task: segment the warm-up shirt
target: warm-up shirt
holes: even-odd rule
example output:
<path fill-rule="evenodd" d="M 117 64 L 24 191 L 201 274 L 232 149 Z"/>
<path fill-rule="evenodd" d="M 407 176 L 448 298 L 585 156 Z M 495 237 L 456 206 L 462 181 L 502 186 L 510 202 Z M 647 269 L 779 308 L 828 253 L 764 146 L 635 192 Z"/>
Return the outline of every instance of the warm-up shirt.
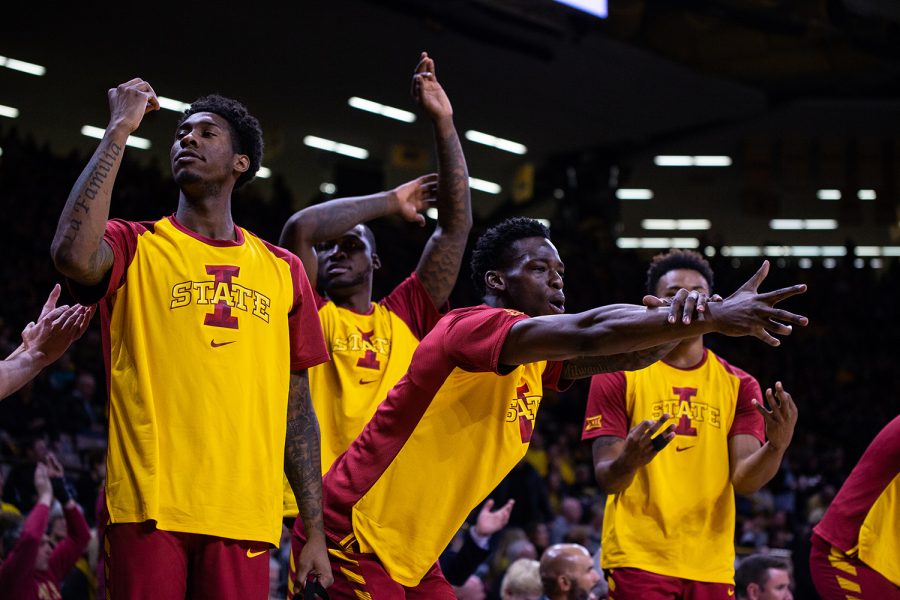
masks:
<path fill-rule="evenodd" d="M 281 531 L 281 504 L 288 393 L 291 371 L 306 369 L 327 360 L 314 296 L 299 258 L 236 226 L 234 241 L 211 240 L 185 228 L 172 216 L 143 224 L 110 219 L 104 238 L 113 250 L 114 262 L 102 292 L 101 308 L 103 343 L 109 382 L 109 436 L 106 495 L 111 523 L 155 520 L 159 529 L 278 544 Z"/>
<path fill-rule="evenodd" d="M 872 441 L 852 471 L 818 524 L 814 529 L 815 533 L 848 556 L 855 556 L 896 585 L 900 587 L 900 415 L 886 425 Z"/>
<path fill-rule="evenodd" d="M 625 438 L 630 430 L 643 420 L 658 419 L 666 412 L 677 420 L 674 439 L 651 462 L 637 470 L 633 482 L 624 492 L 608 495 L 602 531 L 602 568 L 635 568 L 663 575 L 705 582 L 733 583 L 735 516 L 734 492 L 730 477 L 728 439 L 739 434 L 749 434 L 764 442 L 764 420 L 751 403 L 752 399 L 763 400 L 758 382 L 745 372 L 731 365 L 706 349 L 703 360 L 693 368 L 681 369 L 660 361 L 638 371 L 597 375 L 592 378 L 582 438 L 586 440 L 602 436 Z"/>
<path fill-rule="evenodd" d="M 355 538 L 361 551 L 374 553 L 394 580 L 406 586 L 415 586 L 438 558 L 468 515 L 524 456 L 531 438 L 544 387 L 555 388 L 561 375 L 561 364 L 542 361 L 511 367 L 499 365 L 499 355 L 513 324 L 528 317 L 520 312 L 481 306 L 450 311 L 421 342 L 405 375 L 388 394 L 358 438 L 334 464 L 324 479 L 326 526 L 339 544 Z"/>

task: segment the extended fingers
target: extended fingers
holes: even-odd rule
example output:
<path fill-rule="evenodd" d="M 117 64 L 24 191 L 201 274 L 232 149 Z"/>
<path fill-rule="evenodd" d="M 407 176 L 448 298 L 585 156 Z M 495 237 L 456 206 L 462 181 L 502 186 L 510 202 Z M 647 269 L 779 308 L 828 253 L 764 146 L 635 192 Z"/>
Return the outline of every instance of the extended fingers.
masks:
<path fill-rule="evenodd" d="M 42 317 L 54 309 L 59 298 L 61 293 L 61 287 L 59 283 L 55 284 L 42 308 L 40 315 Z"/>

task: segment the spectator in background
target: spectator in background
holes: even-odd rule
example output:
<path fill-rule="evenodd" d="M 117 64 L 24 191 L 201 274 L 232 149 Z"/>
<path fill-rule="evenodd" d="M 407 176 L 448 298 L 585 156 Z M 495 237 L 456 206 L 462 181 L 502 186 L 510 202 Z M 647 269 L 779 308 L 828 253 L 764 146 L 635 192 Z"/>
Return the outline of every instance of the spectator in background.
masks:
<path fill-rule="evenodd" d="M 793 600 L 791 589 L 790 565 L 783 559 L 767 555 L 755 554 L 742 559 L 735 573 L 735 592 L 738 600 Z"/>
<path fill-rule="evenodd" d="M 587 549 L 577 544 L 556 544 L 547 549 L 541 559 L 539 568 L 543 591 L 548 600 L 596 600 L 598 596 L 595 590 L 601 580 L 601 576 L 595 567 L 593 559 Z"/>
<path fill-rule="evenodd" d="M 0 565 L 0 589 L 16 600 L 39 600 L 61 598 L 60 588 L 63 579 L 69 574 L 90 540 L 90 532 L 79 507 L 71 497 L 64 479 L 62 468 L 52 454 L 47 457 L 46 464 L 42 463 L 35 468 L 34 484 L 38 497 L 37 503 L 22 525 L 18 539 L 13 535 L 3 535 L 3 555 Z M 55 496 L 63 507 L 67 526 L 67 536 L 55 544 L 46 532 L 51 505 Z"/>
<path fill-rule="evenodd" d="M 490 542 L 493 535 L 503 529 L 509 521 L 509 517 L 515 501 L 511 500 L 493 512 L 494 500 L 487 499 L 480 509 L 474 525 L 464 529 L 462 546 L 455 552 L 442 554 L 440 561 L 441 568 L 446 578 L 451 585 L 462 585 L 470 575 L 474 573 L 479 565 L 487 559 L 490 553 Z"/>
<path fill-rule="evenodd" d="M 534 559 L 522 558 L 512 562 L 503 577 L 500 588 L 500 600 L 540 600 L 543 590 L 540 572 L 540 562 Z"/>
<path fill-rule="evenodd" d="M 37 496 L 34 486 L 34 471 L 37 465 L 46 461 L 49 451 L 47 439 L 42 435 L 34 435 L 24 440 L 23 445 L 25 449 L 25 462 L 17 464 L 10 470 L 3 491 L 3 499 L 17 507 L 23 513 L 29 513 L 37 500 Z"/>

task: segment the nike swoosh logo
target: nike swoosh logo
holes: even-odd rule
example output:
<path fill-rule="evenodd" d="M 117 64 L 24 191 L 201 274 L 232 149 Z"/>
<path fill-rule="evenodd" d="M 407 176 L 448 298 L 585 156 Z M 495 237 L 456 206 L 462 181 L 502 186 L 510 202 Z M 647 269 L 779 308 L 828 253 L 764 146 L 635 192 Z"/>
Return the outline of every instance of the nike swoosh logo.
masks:
<path fill-rule="evenodd" d="M 253 551 L 249 548 L 247 551 L 247 557 L 249 558 L 253 558 L 267 552 L 269 551 L 266 549 L 259 551 Z"/>
<path fill-rule="evenodd" d="M 361 378 L 360 377 L 359 384 L 364 385 L 374 383 L 378 380 L 373 380 L 367 381 Z"/>
<path fill-rule="evenodd" d="M 733 589 L 729 588 L 727 591 L 728 596 L 734 596 L 735 592 Z"/>
<path fill-rule="evenodd" d="M 696 446 L 689 446 L 687 447 L 676 447 L 676 452 L 681 452 L 692 448 Z"/>
<path fill-rule="evenodd" d="M 230 344 L 235 343 L 235 341 L 231 341 L 220 343 L 218 343 L 213 340 L 212 339 L 210 343 L 211 347 L 215 348 L 223 346 Z"/>

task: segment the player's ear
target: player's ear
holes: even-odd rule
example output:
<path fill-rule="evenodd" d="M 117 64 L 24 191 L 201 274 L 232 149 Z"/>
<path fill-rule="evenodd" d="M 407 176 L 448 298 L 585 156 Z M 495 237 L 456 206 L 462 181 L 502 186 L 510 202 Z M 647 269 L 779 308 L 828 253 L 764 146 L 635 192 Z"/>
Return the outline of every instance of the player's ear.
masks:
<path fill-rule="evenodd" d="M 557 578 L 558 588 L 562 591 L 566 592 L 570 590 L 572 586 L 571 587 L 571 582 L 568 576 L 564 575 L 559 575 Z"/>
<path fill-rule="evenodd" d="M 381 265 L 380 257 L 379 257 L 377 253 L 372 253 L 372 261 L 373 269 L 375 270 L 380 269 Z"/>
<path fill-rule="evenodd" d="M 245 173 L 249 168 L 250 164 L 250 160 L 248 156 L 244 154 L 235 154 L 233 164 L 233 169 L 240 173 Z"/>
<path fill-rule="evenodd" d="M 504 291 L 506 288 L 506 283 L 502 272 L 491 270 L 485 273 L 485 286 L 487 291 Z"/>

